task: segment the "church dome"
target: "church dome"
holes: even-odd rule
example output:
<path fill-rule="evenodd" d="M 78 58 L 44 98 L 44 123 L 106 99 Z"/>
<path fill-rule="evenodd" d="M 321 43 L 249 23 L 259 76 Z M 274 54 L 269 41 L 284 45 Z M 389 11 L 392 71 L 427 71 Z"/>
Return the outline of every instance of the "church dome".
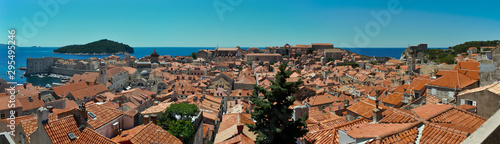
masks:
<path fill-rule="evenodd" d="M 147 70 L 143 70 L 140 74 L 142 75 L 140 76 L 149 76 L 149 72 Z"/>

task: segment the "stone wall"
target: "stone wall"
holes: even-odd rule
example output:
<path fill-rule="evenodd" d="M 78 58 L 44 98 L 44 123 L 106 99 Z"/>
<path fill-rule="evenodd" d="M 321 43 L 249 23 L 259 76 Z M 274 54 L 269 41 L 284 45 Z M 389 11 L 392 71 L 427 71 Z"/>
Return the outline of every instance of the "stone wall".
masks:
<path fill-rule="evenodd" d="M 35 74 L 39 74 L 50 73 L 51 69 L 51 66 L 53 66 L 55 60 L 60 59 L 62 58 L 49 57 L 37 58 L 29 58 L 31 57 L 27 58 L 27 62 L 26 67 L 27 67 L 26 74 L 30 75 Z"/>
<path fill-rule="evenodd" d="M 496 94 L 486 90 L 485 90 L 477 92 L 471 93 L 470 93 L 458 96 L 457 99 L 457 104 L 455 105 L 462 105 L 462 99 L 466 100 L 475 101 L 476 101 L 477 110 L 477 114 L 482 117 L 487 118 L 491 117 L 499 108 L 500 104 L 500 96 Z"/>
<path fill-rule="evenodd" d="M 85 70 L 69 69 L 60 68 L 53 66 L 50 69 L 51 72 L 49 73 L 62 75 L 73 76 L 75 74 L 81 74 L 87 72 L 99 72 L 95 70 Z"/>

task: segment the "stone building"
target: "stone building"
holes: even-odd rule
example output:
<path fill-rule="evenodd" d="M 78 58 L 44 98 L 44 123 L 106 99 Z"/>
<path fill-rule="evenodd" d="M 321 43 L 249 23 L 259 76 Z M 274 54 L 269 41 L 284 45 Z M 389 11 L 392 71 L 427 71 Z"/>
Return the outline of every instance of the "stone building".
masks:
<path fill-rule="evenodd" d="M 422 52 L 427 53 L 428 49 L 427 48 L 427 44 L 423 43 L 421 44 L 420 44 L 417 46 L 410 46 L 405 49 L 410 50 L 416 50 L 418 52 Z"/>
<path fill-rule="evenodd" d="M 341 49 L 325 49 L 324 51 L 324 55 L 327 60 L 329 59 L 338 60 L 342 60 L 343 56 L 343 55 L 345 51 Z"/>
<path fill-rule="evenodd" d="M 213 53 L 213 60 L 216 62 L 223 62 L 234 61 L 242 57 L 242 49 L 238 46 L 235 48 L 223 48 L 217 47 Z"/>
<path fill-rule="evenodd" d="M 55 57 L 50 57 L 34 58 L 28 57 L 27 60 L 27 66 L 26 64 L 27 69 L 26 74 L 30 75 L 35 74 L 50 73 L 50 67 L 54 64 L 56 60 L 62 59 L 63 58 Z"/>
<path fill-rule="evenodd" d="M 489 118 L 490 117 L 499 109 L 500 103 L 500 83 L 495 83 L 493 84 L 473 89 L 468 90 L 461 93 L 457 96 L 457 106 L 466 104 L 469 105 L 476 106 L 477 108 L 476 114 L 485 118 Z"/>
<path fill-rule="evenodd" d="M 312 43 L 312 48 L 313 50 L 326 49 L 333 49 L 334 47 L 334 45 L 330 43 Z"/>
<path fill-rule="evenodd" d="M 441 77 L 427 84 L 427 94 L 433 95 L 442 100 L 444 104 L 448 103 L 455 102 L 455 96 L 460 92 L 464 90 L 476 88 L 479 86 L 478 81 L 477 79 L 474 79 L 467 76 L 457 71 L 451 70 L 440 70 L 436 75 Z"/>
<path fill-rule="evenodd" d="M 265 61 L 274 62 L 281 61 L 282 59 L 282 55 L 280 54 L 275 54 L 277 53 L 272 54 L 264 53 L 250 53 L 252 54 L 247 54 L 245 55 L 246 61 L 246 63 L 252 63 L 254 61 Z"/>
<path fill-rule="evenodd" d="M 150 56 L 150 62 L 153 63 L 159 63 L 159 57 L 160 55 L 156 52 L 155 48 L 154 51 Z"/>
<path fill-rule="evenodd" d="M 480 86 L 484 86 L 492 84 L 495 82 L 500 81 L 500 45 L 496 46 L 498 47 L 492 49 L 486 59 L 480 61 Z"/>
<path fill-rule="evenodd" d="M 212 54 L 214 50 L 199 50 L 197 53 L 197 58 L 202 58 L 208 61 L 210 61 L 211 57 L 212 59 Z"/>

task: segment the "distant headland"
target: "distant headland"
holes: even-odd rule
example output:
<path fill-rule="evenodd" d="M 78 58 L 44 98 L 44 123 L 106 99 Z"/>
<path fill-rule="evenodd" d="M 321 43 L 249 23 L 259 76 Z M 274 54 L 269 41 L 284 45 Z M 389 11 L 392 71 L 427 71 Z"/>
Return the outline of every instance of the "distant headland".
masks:
<path fill-rule="evenodd" d="M 70 45 L 61 47 L 53 51 L 55 53 L 69 54 L 76 55 L 102 55 L 115 54 L 134 53 L 134 49 L 128 45 L 121 43 L 105 39 L 101 39 L 103 40 L 96 41 L 82 45 Z"/>

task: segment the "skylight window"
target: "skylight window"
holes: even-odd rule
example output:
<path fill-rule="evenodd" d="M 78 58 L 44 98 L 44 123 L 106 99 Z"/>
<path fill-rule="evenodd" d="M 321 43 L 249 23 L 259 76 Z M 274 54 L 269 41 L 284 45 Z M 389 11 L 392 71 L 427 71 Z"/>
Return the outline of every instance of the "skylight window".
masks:
<path fill-rule="evenodd" d="M 88 114 L 93 120 L 97 119 L 96 115 L 91 112 L 88 112 Z"/>
<path fill-rule="evenodd" d="M 71 132 L 67 134 L 70 139 L 71 140 L 75 140 L 76 138 L 76 137 L 73 132 Z"/>

